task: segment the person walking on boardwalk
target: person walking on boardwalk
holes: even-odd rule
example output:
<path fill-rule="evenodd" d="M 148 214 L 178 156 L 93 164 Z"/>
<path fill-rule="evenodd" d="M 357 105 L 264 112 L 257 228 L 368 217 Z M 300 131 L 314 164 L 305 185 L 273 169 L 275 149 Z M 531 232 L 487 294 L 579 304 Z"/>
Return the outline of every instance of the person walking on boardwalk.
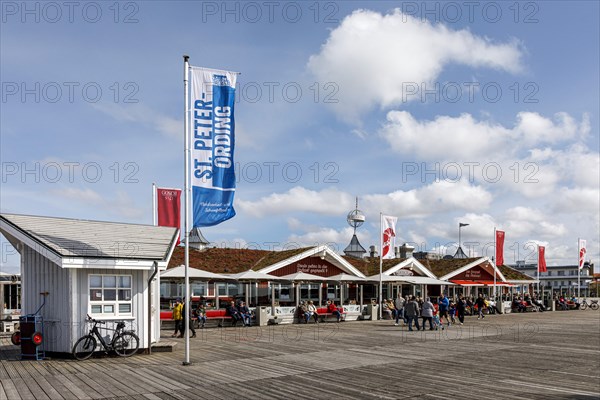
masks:
<path fill-rule="evenodd" d="M 175 323 L 175 330 L 171 337 L 178 337 L 178 333 L 183 336 L 184 331 L 182 321 L 183 323 L 183 304 L 181 298 L 177 298 L 172 310 L 172 318 Z"/>
<path fill-rule="evenodd" d="M 397 298 L 396 298 L 394 303 L 396 311 L 396 315 L 395 324 L 397 327 L 400 319 L 404 320 L 404 311 L 405 301 L 400 292 L 398 292 Z"/>
<path fill-rule="evenodd" d="M 458 318 L 460 325 L 463 325 L 464 323 L 465 314 L 467 305 L 465 300 L 462 295 L 459 295 L 459 297 L 456 304 L 456 309 Z"/>
<path fill-rule="evenodd" d="M 194 328 L 193 315 L 194 317 L 193 311 L 190 306 L 188 319 L 189 321 L 189 329 L 191 330 L 192 334 L 192 338 L 196 338 L 196 332 Z M 182 312 L 182 318 L 180 324 L 180 335 L 177 337 L 181 338 L 184 336 L 185 332 L 185 326 L 183 318 L 183 314 L 185 311 L 185 299 L 181 302 Z"/>
<path fill-rule="evenodd" d="M 485 307 L 486 309 L 485 303 L 485 299 L 483 298 L 483 294 L 480 293 L 478 297 L 475 302 L 476 306 L 477 304 L 478 314 L 478 319 L 482 319 L 484 318 L 483 311 Z"/>
<path fill-rule="evenodd" d="M 449 309 L 449 301 L 447 297 L 446 297 L 443 292 L 438 300 L 439 313 L 440 319 L 440 323 L 443 324 L 443 317 L 445 317 L 447 322 L 448 326 L 450 326 L 450 321 L 448 313 Z"/>
<path fill-rule="evenodd" d="M 431 302 L 429 297 L 427 297 L 423 303 L 421 312 L 422 322 L 422 329 L 425 330 L 425 324 L 427 320 L 429 322 L 430 330 L 434 330 L 433 322 L 434 308 L 433 304 Z"/>
<path fill-rule="evenodd" d="M 408 330 L 413 332 L 412 326 L 414 320 L 414 322 L 417 330 L 421 329 L 420 328 L 418 320 L 419 314 L 419 308 L 414 296 L 410 296 L 409 301 L 405 306 L 405 316 L 408 321 Z"/>

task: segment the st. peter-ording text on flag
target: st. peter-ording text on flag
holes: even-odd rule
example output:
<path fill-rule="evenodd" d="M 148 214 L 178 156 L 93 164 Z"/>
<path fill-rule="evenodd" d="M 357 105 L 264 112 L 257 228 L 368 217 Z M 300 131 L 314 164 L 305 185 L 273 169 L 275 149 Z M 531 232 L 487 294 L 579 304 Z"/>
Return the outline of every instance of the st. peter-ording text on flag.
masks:
<path fill-rule="evenodd" d="M 235 122 L 234 113 L 237 73 L 225 71 L 191 67 L 192 80 L 191 115 L 190 133 L 191 137 L 191 179 L 193 206 L 193 227 L 202 227 L 216 225 L 235 216 L 233 205 L 235 189 L 234 151 L 235 145 Z"/>

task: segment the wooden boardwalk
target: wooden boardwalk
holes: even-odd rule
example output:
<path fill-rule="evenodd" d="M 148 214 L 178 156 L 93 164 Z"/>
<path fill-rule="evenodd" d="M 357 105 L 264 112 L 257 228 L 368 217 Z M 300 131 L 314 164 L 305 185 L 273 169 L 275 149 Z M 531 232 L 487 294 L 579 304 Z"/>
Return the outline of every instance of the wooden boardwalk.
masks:
<path fill-rule="evenodd" d="M 464 326 L 455 325 L 443 331 L 410 332 L 387 321 L 369 321 L 307 325 L 294 325 L 257 328 L 234 328 L 198 330 L 198 337 L 191 340 L 191 365 L 183 366 L 184 351 L 182 339 L 171 339 L 168 331 L 163 331 L 163 340 L 177 342 L 174 351 L 135 356 L 130 358 L 103 357 L 81 362 L 65 360 L 19 361 L 17 348 L 11 345 L 6 337 L 0 339 L 0 399 L 291 399 L 434 399 L 438 398 L 483 399 L 600 399 L 600 312 L 586 310 L 489 316 L 482 320 L 468 316 Z"/>

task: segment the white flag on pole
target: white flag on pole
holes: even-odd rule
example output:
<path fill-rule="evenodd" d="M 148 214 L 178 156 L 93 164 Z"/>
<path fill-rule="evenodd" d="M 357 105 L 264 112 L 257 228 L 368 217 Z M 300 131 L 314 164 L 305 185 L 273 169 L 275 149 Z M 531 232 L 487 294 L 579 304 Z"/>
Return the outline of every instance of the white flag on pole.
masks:
<path fill-rule="evenodd" d="M 397 217 L 382 215 L 382 221 L 381 225 L 382 233 L 382 238 L 381 259 L 389 259 L 394 258 L 394 251 L 396 232 L 396 227 Z"/>

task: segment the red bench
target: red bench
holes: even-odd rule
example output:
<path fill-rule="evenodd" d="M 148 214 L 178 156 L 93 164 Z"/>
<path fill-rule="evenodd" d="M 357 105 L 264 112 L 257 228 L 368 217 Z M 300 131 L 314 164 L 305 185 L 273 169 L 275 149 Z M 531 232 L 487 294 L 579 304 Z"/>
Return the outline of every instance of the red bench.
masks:
<path fill-rule="evenodd" d="M 205 313 L 207 321 L 214 320 L 218 321 L 218 327 L 222 327 L 225 320 L 231 321 L 232 317 L 228 315 L 227 316 L 227 311 L 224 309 L 219 309 L 215 310 L 206 310 L 206 313 Z"/>
<path fill-rule="evenodd" d="M 232 319 L 231 316 L 227 315 L 227 311 L 224 309 L 217 309 L 215 310 L 206 310 L 206 316 L 207 322 L 213 320 L 218 322 L 218 326 L 221 327 L 223 326 L 223 322 L 226 320 L 230 321 Z M 172 317 L 172 311 L 160 311 L 160 320 L 163 321 L 172 322 L 174 321 Z M 192 321 L 197 321 L 197 318 L 192 318 Z"/>
<path fill-rule="evenodd" d="M 324 321 L 328 318 L 334 316 L 334 314 L 329 312 L 327 308 L 325 307 L 320 307 L 322 308 L 317 308 L 317 313 L 320 319 Z M 346 315 L 346 311 L 341 308 L 338 308 L 339 313 L 340 311 L 341 316 L 340 320 L 344 322 Z"/>

